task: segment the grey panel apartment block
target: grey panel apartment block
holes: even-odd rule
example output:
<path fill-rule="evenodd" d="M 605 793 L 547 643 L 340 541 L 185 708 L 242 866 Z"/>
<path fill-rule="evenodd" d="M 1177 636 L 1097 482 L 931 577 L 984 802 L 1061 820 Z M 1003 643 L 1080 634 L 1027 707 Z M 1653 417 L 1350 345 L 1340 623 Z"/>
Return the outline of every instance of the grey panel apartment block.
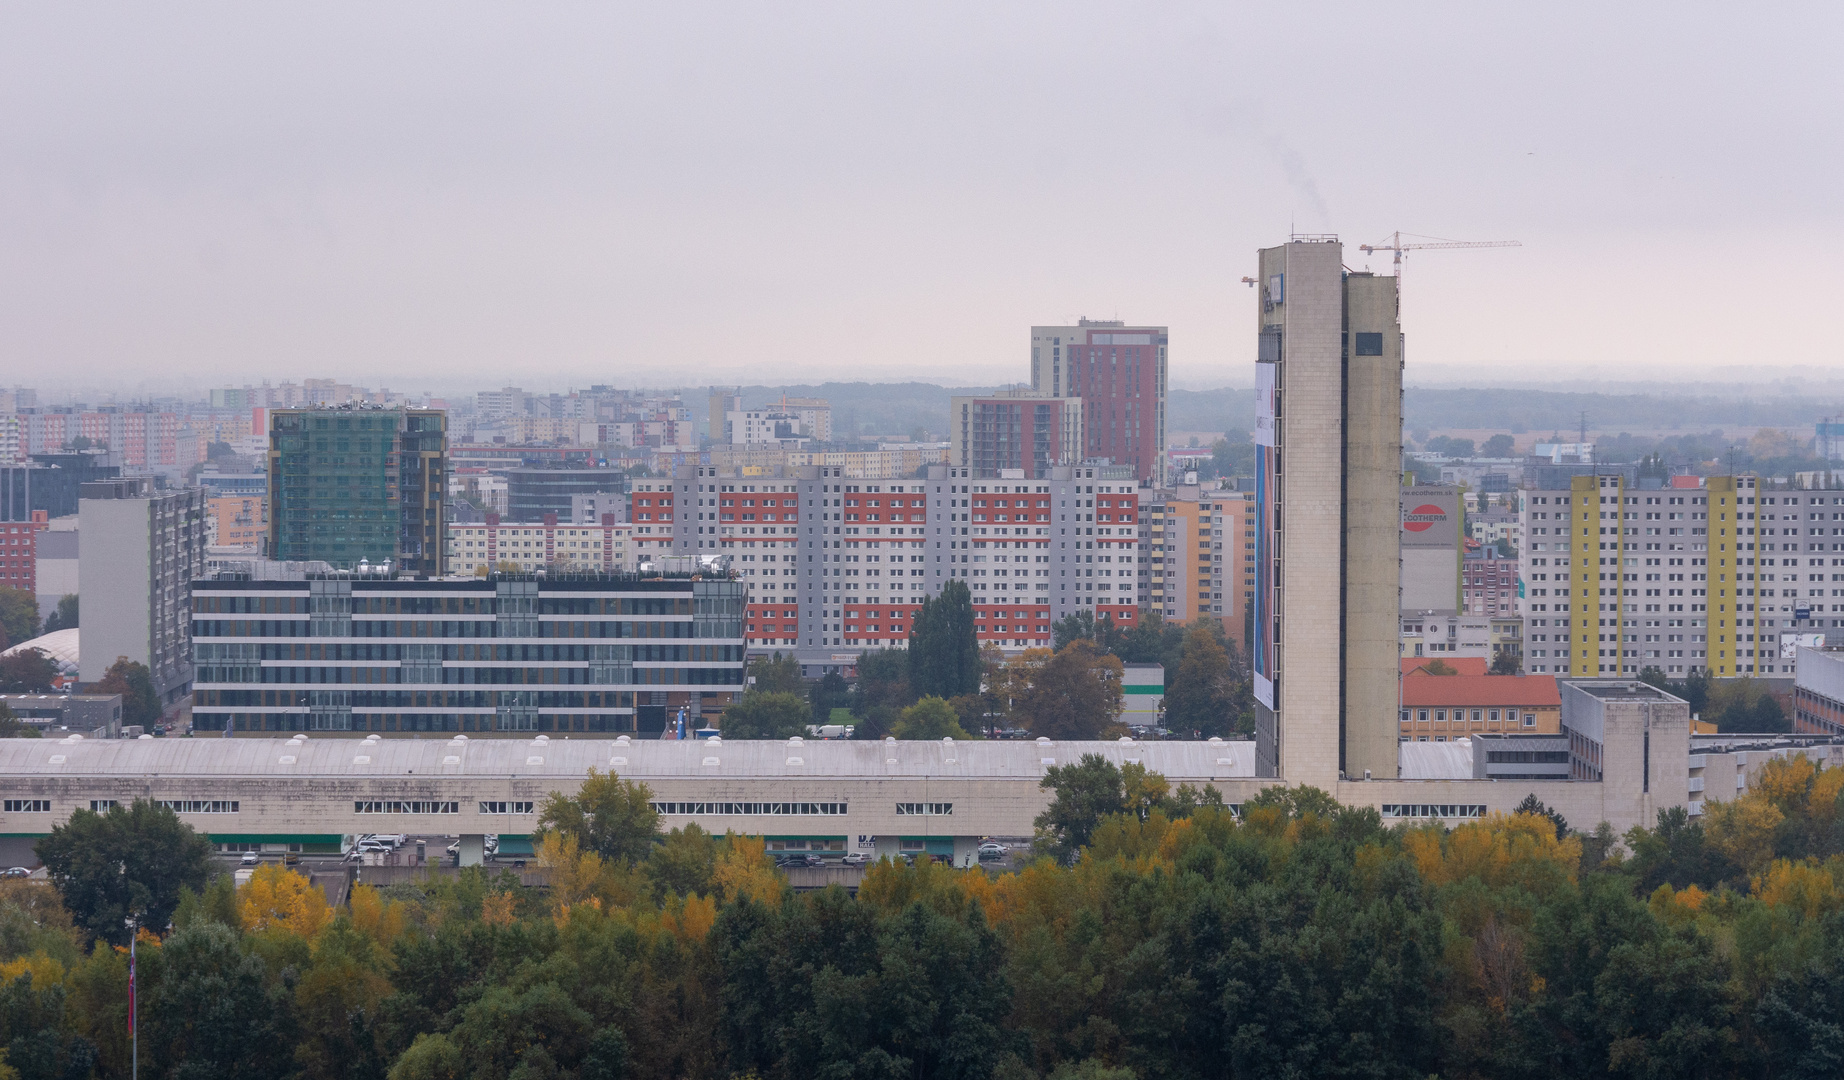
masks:
<path fill-rule="evenodd" d="M 190 582 L 204 574 L 205 552 L 204 494 L 202 489 L 158 490 L 143 478 L 93 482 L 83 485 L 79 514 L 82 539 L 78 569 L 82 583 L 83 644 L 79 676 L 85 684 L 100 681 L 119 656 L 148 665 L 156 693 L 168 704 L 189 691 L 192 675 L 190 644 Z"/>

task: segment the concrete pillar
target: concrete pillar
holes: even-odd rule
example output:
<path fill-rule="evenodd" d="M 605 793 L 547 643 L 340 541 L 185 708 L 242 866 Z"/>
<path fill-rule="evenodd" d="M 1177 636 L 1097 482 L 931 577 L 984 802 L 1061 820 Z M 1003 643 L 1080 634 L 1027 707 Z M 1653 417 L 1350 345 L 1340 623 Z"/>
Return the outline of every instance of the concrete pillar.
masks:
<path fill-rule="evenodd" d="M 955 836 L 954 843 L 952 865 L 957 868 L 968 868 L 978 865 L 978 847 L 981 841 L 978 837 L 970 836 Z"/>
<path fill-rule="evenodd" d="M 458 863 L 462 866 L 480 866 L 484 864 L 484 834 L 463 834 L 459 836 Z"/>

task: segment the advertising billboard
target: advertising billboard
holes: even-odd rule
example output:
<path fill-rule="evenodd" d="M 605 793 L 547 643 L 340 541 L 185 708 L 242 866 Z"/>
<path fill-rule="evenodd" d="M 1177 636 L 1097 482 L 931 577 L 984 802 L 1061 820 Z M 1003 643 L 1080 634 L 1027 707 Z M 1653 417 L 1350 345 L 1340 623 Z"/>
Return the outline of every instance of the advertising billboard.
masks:
<path fill-rule="evenodd" d="M 1401 543 L 1404 548 L 1427 547 L 1458 548 L 1460 541 L 1461 517 L 1458 487 L 1439 485 L 1407 487 L 1400 495 L 1401 518 Z"/>
<path fill-rule="evenodd" d="M 1254 697 L 1270 710 L 1276 708 L 1274 688 L 1275 673 L 1274 652 L 1279 636 L 1278 572 L 1279 556 L 1274 540 L 1278 527 L 1279 494 L 1278 471 L 1281 450 L 1278 445 L 1277 364 L 1257 362 L 1255 455 L 1256 581 L 1253 602 L 1250 648 Z"/>
<path fill-rule="evenodd" d="M 1781 633 L 1780 638 L 1780 657 L 1784 660 L 1796 659 L 1798 647 L 1819 648 L 1825 644 L 1825 635 L 1821 633 Z"/>

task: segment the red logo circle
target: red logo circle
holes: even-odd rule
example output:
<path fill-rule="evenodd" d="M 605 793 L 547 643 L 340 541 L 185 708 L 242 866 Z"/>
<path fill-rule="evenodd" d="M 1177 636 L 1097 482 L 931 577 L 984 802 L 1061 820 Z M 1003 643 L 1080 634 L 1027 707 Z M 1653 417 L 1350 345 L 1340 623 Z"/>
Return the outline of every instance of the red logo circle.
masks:
<path fill-rule="evenodd" d="M 1403 518 L 1403 528 L 1410 531 L 1419 532 L 1427 530 L 1435 523 L 1445 521 L 1447 515 L 1442 507 L 1432 504 L 1424 504 L 1408 512 Z"/>

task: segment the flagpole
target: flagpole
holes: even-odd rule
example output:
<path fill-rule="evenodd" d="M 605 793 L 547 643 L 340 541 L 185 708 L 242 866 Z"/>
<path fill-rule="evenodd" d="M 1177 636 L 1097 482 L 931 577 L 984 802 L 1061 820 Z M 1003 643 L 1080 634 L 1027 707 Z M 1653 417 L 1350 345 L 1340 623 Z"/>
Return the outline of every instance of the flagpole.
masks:
<path fill-rule="evenodd" d="M 138 1028 L 136 1022 L 136 940 L 137 934 L 134 920 L 129 921 L 131 932 L 128 1003 L 129 1007 L 129 1028 L 131 1036 L 131 1080 L 138 1080 Z"/>

